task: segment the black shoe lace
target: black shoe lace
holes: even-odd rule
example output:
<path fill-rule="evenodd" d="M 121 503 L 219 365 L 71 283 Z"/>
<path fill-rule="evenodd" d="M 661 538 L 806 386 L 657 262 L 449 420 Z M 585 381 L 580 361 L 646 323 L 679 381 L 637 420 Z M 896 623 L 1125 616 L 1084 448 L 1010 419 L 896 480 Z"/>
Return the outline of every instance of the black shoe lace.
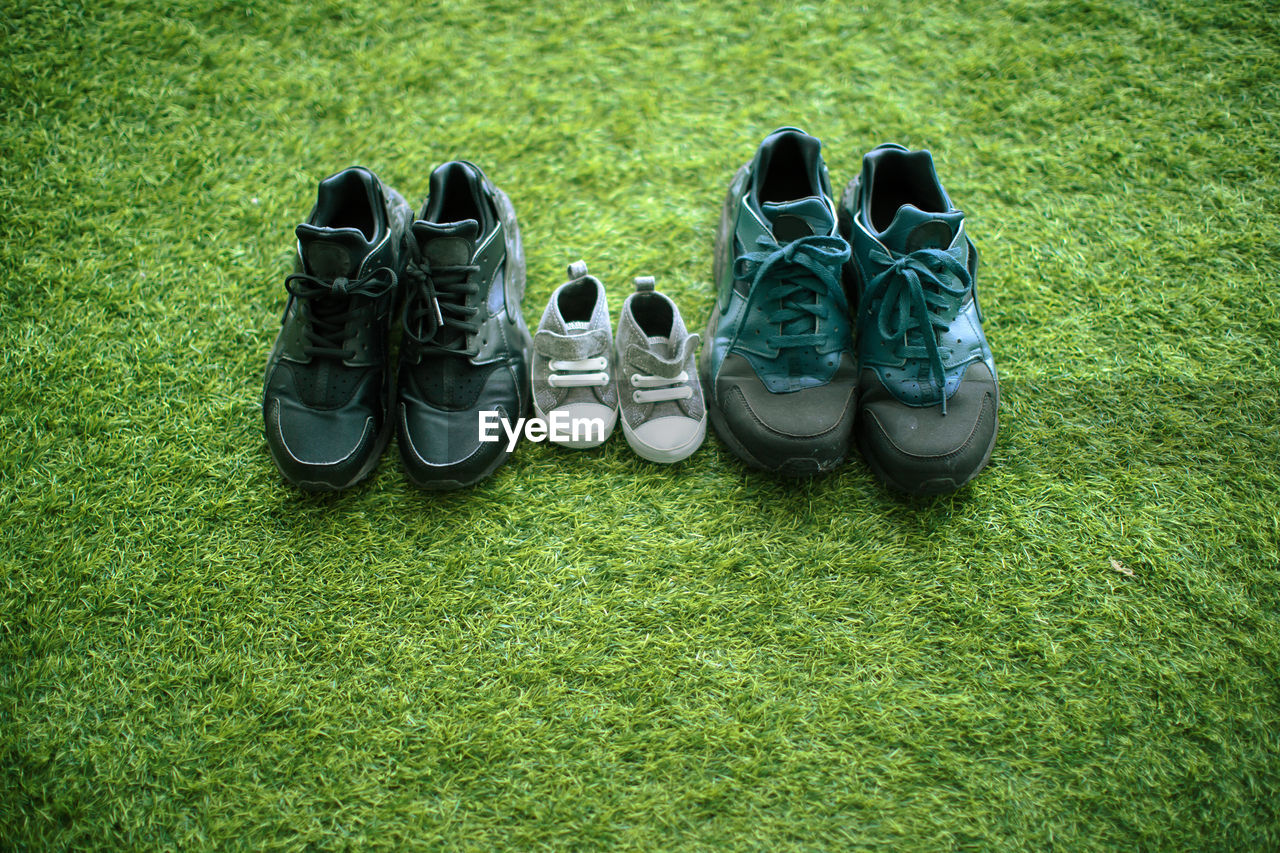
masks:
<path fill-rule="evenodd" d="M 361 278 L 353 281 L 345 277 L 338 277 L 330 280 L 304 273 L 293 273 L 286 278 L 286 290 L 301 302 L 304 313 L 304 351 L 307 355 L 348 359 L 354 356 L 354 352 L 342 346 L 343 335 L 348 320 L 367 305 L 367 300 L 376 299 L 394 290 L 398 282 L 396 273 L 390 267 L 380 267 Z"/>
<path fill-rule="evenodd" d="M 467 336 L 477 332 L 481 324 L 473 319 L 479 313 L 479 307 L 468 305 L 469 299 L 480 291 L 478 285 L 471 280 L 471 274 L 479 271 L 478 265 L 434 265 L 423 259 L 410 263 L 405 273 L 408 289 L 402 316 L 404 333 L 417 344 L 432 351 L 469 355 L 475 355 L 475 347 L 467 348 L 463 345 Z"/>
<path fill-rule="evenodd" d="M 768 347 L 777 350 L 814 345 L 824 352 L 838 348 L 839 344 L 829 326 L 819 332 L 819 321 L 831 317 L 833 296 L 839 289 L 840 267 L 850 256 L 849 244 L 840 237 L 815 235 L 801 238 L 781 246 L 767 236 L 762 235 L 756 239 L 760 250 L 738 257 L 734 272 L 735 278 L 746 281 L 753 290 L 762 281 L 770 285 L 765 297 L 773 307 L 768 316 L 768 324 L 778 326 L 778 334 L 767 338 Z"/>
<path fill-rule="evenodd" d="M 931 381 L 937 383 L 942 413 L 946 415 L 946 377 L 943 359 L 950 356 L 950 349 L 938 345 L 938 335 L 949 328 L 949 317 L 954 317 L 961 301 L 972 287 L 972 279 L 965 265 L 946 250 L 922 249 L 897 258 L 876 249 L 870 253 L 871 260 L 882 266 L 881 272 L 869 281 L 866 294 L 869 304 L 881 298 L 875 327 L 884 342 L 897 342 L 896 349 L 904 359 L 925 359 L 929 367 Z M 908 333 L 917 331 L 924 345 L 908 345 Z"/>

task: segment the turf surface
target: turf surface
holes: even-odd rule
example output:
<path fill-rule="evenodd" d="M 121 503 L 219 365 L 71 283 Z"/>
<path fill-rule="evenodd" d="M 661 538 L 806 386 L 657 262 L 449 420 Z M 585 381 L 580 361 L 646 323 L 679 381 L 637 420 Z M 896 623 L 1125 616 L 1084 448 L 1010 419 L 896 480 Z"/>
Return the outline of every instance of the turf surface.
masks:
<path fill-rule="evenodd" d="M 794 4 L 645 3 L 51 2 L 4 3 L 0 33 L 0 846 L 22 849 L 586 848 L 747 849 L 1274 849 L 1280 845 L 1280 362 L 1280 176 L 1280 12 L 1270 3 L 1080 2 Z M 907 502 L 883 491 L 856 457 L 832 477 L 789 483 L 747 472 L 714 438 L 688 462 L 668 469 L 639 461 L 620 437 L 587 454 L 525 443 L 495 478 L 461 495 L 421 494 L 407 485 L 392 452 L 370 482 L 341 497 L 305 498 L 280 482 L 260 435 L 260 374 L 278 321 L 296 224 L 325 174 L 361 162 L 418 201 L 432 165 L 457 156 L 478 161 L 517 204 L 531 267 L 525 315 L 533 321 L 570 260 L 586 258 L 619 305 L 632 275 L 652 272 L 697 326 L 708 314 L 712 235 L 727 180 L 769 130 L 790 122 L 821 135 L 837 183 L 852 176 L 865 149 L 889 139 L 931 149 L 984 257 L 979 283 L 1004 392 L 1002 433 L 988 471 L 959 496 Z"/>

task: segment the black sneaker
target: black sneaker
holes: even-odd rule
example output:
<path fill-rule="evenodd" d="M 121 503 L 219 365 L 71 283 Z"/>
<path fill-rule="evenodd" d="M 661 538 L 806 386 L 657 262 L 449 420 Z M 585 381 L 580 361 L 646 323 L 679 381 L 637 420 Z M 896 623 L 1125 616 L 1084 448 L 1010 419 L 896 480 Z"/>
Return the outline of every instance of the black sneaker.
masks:
<path fill-rule="evenodd" d="M 481 412 L 498 412 L 497 417 L 513 424 L 527 412 L 531 339 L 520 308 L 525 286 L 525 263 L 515 212 L 508 198 L 474 164 L 454 160 L 431 173 L 427 200 L 411 229 L 414 256 L 406 272 L 406 289 L 399 369 L 398 440 L 406 472 L 415 485 L 430 489 L 453 489 L 475 484 L 492 474 L 508 457 L 507 441 L 481 442 Z"/>
<path fill-rule="evenodd" d="M 297 226 L 296 271 L 285 280 L 289 298 L 266 370 L 263 404 L 267 443 L 277 467 L 288 481 L 306 490 L 338 490 L 358 483 L 374 469 L 390 435 L 389 331 L 403 261 L 404 238 L 413 214 L 407 203 L 366 168 L 351 167 L 320 182 L 317 202 L 306 222 Z"/>

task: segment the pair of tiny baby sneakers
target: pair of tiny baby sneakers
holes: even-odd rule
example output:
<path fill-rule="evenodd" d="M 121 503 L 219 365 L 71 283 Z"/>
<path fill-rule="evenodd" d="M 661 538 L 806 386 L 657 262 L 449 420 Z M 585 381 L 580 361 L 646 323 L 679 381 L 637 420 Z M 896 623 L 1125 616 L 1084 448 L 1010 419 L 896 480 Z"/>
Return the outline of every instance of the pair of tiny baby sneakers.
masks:
<path fill-rule="evenodd" d="M 589 273 L 585 261 L 569 265 L 569 280 L 553 291 L 535 336 L 532 381 L 535 414 L 548 424 L 550 440 L 568 447 L 583 449 L 600 445 L 611 435 L 621 416 L 622 431 L 633 450 L 644 459 L 660 463 L 675 463 L 692 455 L 704 441 L 706 430 L 706 407 L 694 360 L 699 336 L 688 332 L 673 300 L 655 290 L 654 277 L 636 277 L 635 290 L 623 303 L 615 343 L 604 285 Z"/>

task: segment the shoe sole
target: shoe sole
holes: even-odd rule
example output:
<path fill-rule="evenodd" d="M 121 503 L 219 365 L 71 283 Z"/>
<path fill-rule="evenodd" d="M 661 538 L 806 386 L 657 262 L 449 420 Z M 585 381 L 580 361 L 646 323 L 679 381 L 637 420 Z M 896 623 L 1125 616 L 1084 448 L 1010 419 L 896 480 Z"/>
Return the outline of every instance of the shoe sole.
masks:
<path fill-rule="evenodd" d="M 999 386 L 997 381 L 996 388 L 995 425 L 992 436 L 979 465 L 966 477 L 957 482 L 953 477 L 943 477 L 931 478 L 913 486 L 909 486 L 897 480 L 889 474 L 863 438 L 856 422 L 854 429 L 858 450 L 871 471 L 882 483 L 905 494 L 917 496 L 927 496 L 951 493 L 961 489 L 975 478 L 986 468 L 994 449 L 999 430 Z M 853 243 L 853 221 L 856 215 L 852 202 L 860 195 L 860 175 L 849 182 L 837 207 L 837 221 L 840 234 L 852 247 Z M 856 297 L 861 291 L 860 275 L 851 252 L 850 259 L 845 265 L 842 274 L 842 280 L 848 301 L 854 311 L 858 310 Z"/>

